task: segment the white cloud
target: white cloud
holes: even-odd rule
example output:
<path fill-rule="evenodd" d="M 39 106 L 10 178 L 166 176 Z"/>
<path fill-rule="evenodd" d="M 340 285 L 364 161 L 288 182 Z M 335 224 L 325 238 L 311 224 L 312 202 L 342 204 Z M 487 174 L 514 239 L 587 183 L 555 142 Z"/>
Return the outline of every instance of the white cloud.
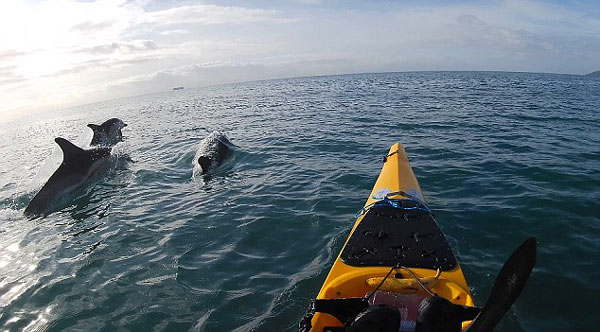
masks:
<path fill-rule="evenodd" d="M 279 22 L 284 20 L 276 16 L 280 13 L 274 10 L 253 9 L 241 7 L 227 6 L 222 6 L 203 4 L 197 5 L 186 5 L 158 11 L 147 12 L 142 16 L 142 20 L 149 23 L 154 23 L 167 25 L 188 23 L 205 24 L 217 24 L 232 23 L 237 24 L 241 23 L 272 22 Z"/>
<path fill-rule="evenodd" d="M 91 21 L 87 21 L 74 25 L 71 29 L 71 31 L 79 31 L 87 33 L 102 30 L 108 29 L 112 27 L 118 22 L 114 20 L 106 20 L 104 21 L 97 22 Z"/>
<path fill-rule="evenodd" d="M 131 51 L 156 48 L 154 42 L 148 42 L 137 46 L 136 35 L 150 33 L 160 25 L 191 24 L 199 24 L 248 23 L 281 20 L 276 17 L 277 12 L 272 10 L 250 9 L 239 7 L 228 7 L 201 4 L 181 6 L 163 10 L 147 11 L 134 4 L 129 4 L 123 0 L 101 0 L 90 2 L 80 2 L 69 0 L 45 1 L 37 5 L 18 1 L 6 0 L 0 4 L 0 31 L 13 31 L 4 35 L 0 44 L 0 58 L 6 58 L 7 52 L 18 52 L 21 71 L 16 73 L 32 79 L 44 75 L 65 70 L 71 65 L 76 65 L 88 59 L 82 57 L 81 50 L 88 50 L 92 55 L 111 54 L 117 51 Z M 173 29 L 161 35 L 185 34 L 189 30 L 181 29 Z"/>
<path fill-rule="evenodd" d="M 323 2 L 320 0 L 294 0 L 295 2 L 308 5 L 313 5 L 320 4 Z"/>
<path fill-rule="evenodd" d="M 117 52 L 126 53 L 147 51 L 148 50 L 154 50 L 158 49 L 158 45 L 154 41 L 150 40 L 137 40 L 139 41 L 123 42 L 114 42 L 109 44 L 99 45 L 78 50 L 75 52 L 87 53 L 95 55 L 98 54 L 111 54 Z"/>
<path fill-rule="evenodd" d="M 163 31 L 158 34 L 166 36 L 175 35 L 184 35 L 192 33 L 188 30 L 184 29 L 172 29 L 174 30 L 169 30 Z"/>
<path fill-rule="evenodd" d="M 0 85 L 7 85 L 24 81 L 26 79 L 25 78 L 19 75 L 14 73 L 14 66 L 8 66 L 4 67 L 0 67 Z"/>

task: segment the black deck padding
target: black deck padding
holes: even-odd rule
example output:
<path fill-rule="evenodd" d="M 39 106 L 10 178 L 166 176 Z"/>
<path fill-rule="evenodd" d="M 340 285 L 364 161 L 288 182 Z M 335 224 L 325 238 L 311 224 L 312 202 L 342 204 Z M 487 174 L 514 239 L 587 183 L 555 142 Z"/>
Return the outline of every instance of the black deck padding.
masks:
<path fill-rule="evenodd" d="M 447 241 L 430 213 L 419 210 L 406 210 L 382 204 L 372 206 L 367 212 L 343 249 L 341 256 L 343 262 L 352 266 L 392 266 L 398 263 L 402 266 L 414 268 L 440 269 L 444 271 L 451 270 L 457 266 L 457 261 L 449 246 Z"/>

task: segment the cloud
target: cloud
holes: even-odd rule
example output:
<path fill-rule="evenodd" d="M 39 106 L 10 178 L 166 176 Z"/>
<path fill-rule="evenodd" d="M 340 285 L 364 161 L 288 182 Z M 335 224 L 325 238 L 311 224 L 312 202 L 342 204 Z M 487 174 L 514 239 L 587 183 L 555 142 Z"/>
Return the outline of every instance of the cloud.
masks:
<path fill-rule="evenodd" d="M 113 27 L 114 24 L 115 26 L 116 21 L 114 20 L 106 20 L 98 22 L 90 21 L 75 24 L 70 30 L 72 31 L 81 32 L 92 32 L 107 29 Z"/>
<path fill-rule="evenodd" d="M 99 45 L 82 49 L 77 50 L 76 52 L 92 54 L 92 55 L 105 54 L 111 54 L 117 52 L 125 53 L 140 52 L 158 49 L 158 45 L 154 41 L 150 40 L 141 40 L 143 41 L 119 42 L 114 42 L 109 44 Z"/>
<path fill-rule="evenodd" d="M 8 49 L 10 50 L 3 50 L 5 51 L 0 50 L 0 61 L 9 61 L 19 57 L 26 54 L 26 52 L 22 51 L 12 50 Z"/>
<path fill-rule="evenodd" d="M 123 0 L 102 0 L 83 2 L 70 0 L 44 1 L 33 3 L 5 0 L 0 3 L 0 31 L 14 31 L 15 33 L 5 34 L 0 42 L 0 61 L 20 57 L 19 69 L 22 76 L 32 79 L 55 72 L 67 70 L 87 61 L 85 55 L 96 57 L 156 50 L 158 47 L 154 39 L 161 37 L 166 44 L 174 44 L 171 40 L 163 38 L 176 35 L 193 39 L 193 33 L 189 28 L 175 27 L 164 31 L 163 27 L 184 24 L 189 27 L 220 24 L 232 24 L 236 25 L 263 22 L 282 22 L 277 10 L 254 9 L 236 6 L 224 6 L 201 4 L 193 4 L 152 11 L 146 9 L 147 1 L 130 2 Z M 36 57 L 32 54 L 33 50 L 39 51 Z"/>
<path fill-rule="evenodd" d="M 510 27 L 489 25 L 478 17 L 471 14 L 457 16 L 457 24 L 453 29 L 445 31 L 442 35 L 453 35 L 455 40 L 464 45 L 469 45 L 473 47 L 490 48 L 505 50 L 518 50 L 522 52 L 528 50 L 533 50 L 550 51 L 555 49 L 554 41 L 541 34 L 523 29 L 515 29 Z"/>
<path fill-rule="evenodd" d="M 145 22 L 166 25 L 191 23 L 198 24 L 205 24 L 209 25 L 216 24 L 234 23 L 235 24 L 265 22 L 284 22 L 285 20 L 276 16 L 280 13 L 275 10 L 255 9 L 240 7 L 200 4 L 196 5 L 186 5 L 158 11 L 147 12 L 141 17 Z"/>
<path fill-rule="evenodd" d="M 308 5 L 312 5 L 321 4 L 322 1 L 320 0 L 293 0 L 296 2 L 302 4 Z"/>
<path fill-rule="evenodd" d="M 160 32 L 159 35 L 167 36 L 176 35 L 183 35 L 190 34 L 191 32 L 191 31 L 184 29 L 175 29 L 173 30 L 168 30 Z"/>
<path fill-rule="evenodd" d="M 5 67 L 0 67 L 0 86 L 4 85 L 8 85 L 24 81 L 25 79 L 24 77 L 16 73 L 15 72 L 16 67 L 14 66 L 9 66 Z"/>
<path fill-rule="evenodd" d="M 159 60 L 162 56 L 152 55 L 148 55 L 146 56 L 137 57 L 126 59 L 110 59 L 102 58 L 89 60 L 68 68 L 42 76 L 44 78 L 55 78 L 67 75 L 79 74 L 85 72 L 105 72 L 122 70 L 123 67 L 139 65 L 141 64 Z"/>

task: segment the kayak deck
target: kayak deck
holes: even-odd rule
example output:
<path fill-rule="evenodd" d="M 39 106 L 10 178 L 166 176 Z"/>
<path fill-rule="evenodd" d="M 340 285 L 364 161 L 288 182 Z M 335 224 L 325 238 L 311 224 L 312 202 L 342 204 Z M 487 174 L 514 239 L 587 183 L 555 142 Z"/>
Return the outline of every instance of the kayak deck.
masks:
<path fill-rule="evenodd" d="M 357 267 L 362 266 L 385 266 L 389 267 L 399 263 L 407 267 L 433 269 L 450 270 L 456 267 L 456 259 L 443 235 L 429 212 L 410 208 L 400 209 L 384 204 L 372 206 L 351 235 L 340 256 L 342 262 L 348 265 Z"/>
<path fill-rule="evenodd" d="M 334 263 L 317 297 L 318 305 L 323 306 L 335 302 L 327 300 L 344 299 L 348 304 L 353 297 L 359 301 L 369 295 L 369 301 L 392 302 L 396 301 L 413 302 L 418 306 L 419 300 L 431 296 L 420 284 L 426 284 L 430 291 L 456 304 L 473 306 L 473 300 L 460 266 L 426 204 L 420 187 L 410 165 L 403 146 L 398 143 L 392 146 L 384 160 L 383 168 L 365 205 L 358 217 L 343 248 Z M 317 310 L 307 318 L 310 322 L 309 331 L 334 331 L 343 327 L 345 322 L 340 321 L 341 314 L 336 316 L 327 310 Z M 409 319 L 414 319 L 414 313 L 408 313 Z"/>

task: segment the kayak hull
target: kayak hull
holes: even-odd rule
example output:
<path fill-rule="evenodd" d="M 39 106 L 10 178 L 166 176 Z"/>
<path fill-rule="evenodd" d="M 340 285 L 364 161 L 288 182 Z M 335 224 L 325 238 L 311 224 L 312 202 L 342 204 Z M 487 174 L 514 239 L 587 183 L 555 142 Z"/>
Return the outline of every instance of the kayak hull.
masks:
<path fill-rule="evenodd" d="M 402 145 L 398 143 L 392 146 L 384 159 L 384 165 L 363 210 L 356 220 L 342 250 L 335 261 L 318 294 L 317 300 L 357 298 L 366 297 L 376 290 L 378 282 L 394 271 L 392 278 L 400 278 L 401 285 L 411 285 L 396 293 L 425 297 L 431 296 L 413 279 L 427 280 L 432 292 L 456 304 L 474 306 L 473 299 L 459 263 L 455 258 L 425 203 L 425 199 Z M 324 331 L 332 327 L 344 327 L 344 322 L 330 314 L 316 311 L 310 320 L 310 331 Z M 390 198 L 396 204 L 413 204 L 408 207 L 397 206 L 393 208 L 382 206 L 381 202 L 388 202 Z M 381 285 L 385 289 L 394 291 L 393 285 Z"/>

